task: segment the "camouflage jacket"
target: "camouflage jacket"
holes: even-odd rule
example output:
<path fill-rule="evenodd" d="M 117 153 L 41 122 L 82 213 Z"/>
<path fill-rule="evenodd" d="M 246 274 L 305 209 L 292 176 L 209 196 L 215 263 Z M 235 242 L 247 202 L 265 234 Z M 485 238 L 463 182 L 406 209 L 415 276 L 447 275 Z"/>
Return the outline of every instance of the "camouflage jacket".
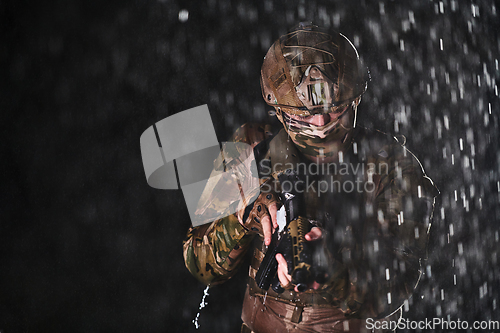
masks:
<path fill-rule="evenodd" d="M 329 282 L 318 291 L 275 293 L 258 289 L 253 279 L 266 250 L 261 236 L 245 231 L 234 214 L 207 224 L 189 229 L 184 245 L 184 260 L 189 271 L 203 283 L 214 285 L 228 280 L 240 266 L 245 252 L 254 246 L 254 257 L 250 269 L 250 289 L 253 294 L 266 294 L 289 301 L 309 295 L 311 300 L 318 299 L 340 308 L 348 315 L 359 317 L 384 317 L 400 307 L 412 293 L 420 277 L 420 260 L 426 256 L 426 248 L 431 222 L 434 199 L 438 192 L 431 180 L 426 176 L 418 160 L 399 141 L 380 132 L 357 128 L 350 148 L 337 163 L 328 164 L 322 171 L 307 169 L 309 174 L 306 199 L 308 218 L 322 222 L 327 238 L 326 242 L 335 272 Z M 236 132 L 233 139 L 238 142 L 244 142 L 260 149 L 265 145 L 262 160 L 269 162 L 259 169 L 260 178 L 269 178 L 275 173 L 287 168 L 308 168 L 311 164 L 304 161 L 283 130 L 271 139 L 270 127 L 266 125 L 245 124 Z"/>

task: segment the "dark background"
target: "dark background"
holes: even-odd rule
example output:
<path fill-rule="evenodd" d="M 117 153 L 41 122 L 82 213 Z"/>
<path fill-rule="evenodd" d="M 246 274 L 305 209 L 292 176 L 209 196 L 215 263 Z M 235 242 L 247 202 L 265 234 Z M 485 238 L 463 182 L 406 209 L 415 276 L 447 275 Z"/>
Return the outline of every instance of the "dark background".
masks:
<path fill-rule="evenodd" d="M 454 320 L 500 320 L 499 218 L 500 186 L 498 122 L 500 108 L 497 84 L 500 80 L 499 59 L 498 8 L 490 1 L 414 1 L 401 4 L 396 1 L 308 1 L 290 2 L 271 0 L 259 2 L 219 0 L 187 1 L 95 1 L 62 0 L 49 2 L 0 2 L 1 60 L 0 122 L 1 126 L 0 257 L 0 332 L 195 332 L 194 320 L 205 288 L 187 273 L 182 258 L 182 240 L 190 223 L 181 191 L 157 191 L 146 184 L 138 141 L 143 131 L 158 120 L 195 106 L 208 103 L 219 140 L 224 142 L 239 125 L 249 121 L 268 121 L 267 108 L 260 95 L 259 72 L 263 57 L 273 41 L 298 22 L 306 20 L 341 31 L 354 42 L 373 78 L 360 106 L 359 124 L 408 137 L 407 146 L 416 154 L 441 191 L 428 260 L 422 265 L 425 273 L 404 317 L 417 320 L 436 317 Z M 201 311 L 199 332 L 238 332 L 246 272 L 246 267 L 231 282 L 211 288 L 207 307 Z M 186 22 L 179 19 L 181 9 L 190 12 Z"/>

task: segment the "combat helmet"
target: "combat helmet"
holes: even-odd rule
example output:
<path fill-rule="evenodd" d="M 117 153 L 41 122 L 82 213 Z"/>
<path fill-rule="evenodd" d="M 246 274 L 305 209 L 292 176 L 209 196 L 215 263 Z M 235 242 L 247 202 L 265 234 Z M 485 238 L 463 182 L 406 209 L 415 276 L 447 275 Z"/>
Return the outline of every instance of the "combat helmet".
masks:
<path fill-rule="evenodd" d="M 368 75 L 366 68 L 362 65 L 357 51 L 353 44 L 342 34 L 335 32 L 328 32 L 310 23 L 301 23 L 289 33 L 279 38 L 270 48 L 265 57 L 261 71 L 261 85 L 263 97 L 267 104 L 291 114 L 306 116 L 321 113 L 329 113 L 344 105 L 349 104 L 364 93 L 367 87 Z M 311 69 L 324 78 L 320 84 L 310 78 Z"/>
<path fill-rule="evenodd" d="M 356 125 L 357 109 L 361 96 L 365 92 L 369 75 L 361 63 L 356 47 L 343 35 L 336 32 L 327 32 L 310 23 L 301 23 L 289 33 L 279 38 L 270 48 L 265 57 L 261 71 L 261 83 L 262 93 L 266 103 L 274 107 L 278 118 L 291 139 L 302 154 L 314 161 L 333 160 L 350 146 L 353 138 L 353 131 Z M 325 118 L 321 124 L 308 119 L 313 118 Z"/>

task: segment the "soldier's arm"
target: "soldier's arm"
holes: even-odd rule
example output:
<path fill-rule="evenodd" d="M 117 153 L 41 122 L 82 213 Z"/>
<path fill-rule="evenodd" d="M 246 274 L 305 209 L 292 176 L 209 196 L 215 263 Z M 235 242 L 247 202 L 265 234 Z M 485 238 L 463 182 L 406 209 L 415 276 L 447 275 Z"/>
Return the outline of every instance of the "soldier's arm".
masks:
<path fill-rule="evenodd" d="M 351 265 L 349 273 L 351 289 L 347 302 L 352 309 L 361 317 L 385 317 L 399 308 L 407 298 L 411 296 L 419 280 L 421 273 L 421 259 L 426 257 L 426 250 L 435 196 L 439 193 L 432 182 L 425 174 L 418 161 L 412 156 L 410 152 L 401 147 L 397 147 L 387 162 L 389 168 L 387 172 L 377 175 L 377 189 L 374 193 L 373 206 L 369 207 L 360 241 L 361 246 L 354 250 L 354 256 L 362 265 L 357 264 Z"/>
<path fill-rule="evenodd" d="M 238 221 L 237 216 L 230 215 L 211 223 L 189 229 L 187 236 L 183 244 L 183 249 L 185 264 L 189 271 L 199 280 L 205 284 L 217 284 L 225 281 L 232 277 L 241 263 L 243 258 L 243 253 L 247 251 L 255 234 L 248 233 Z"/>
<path fill-rule="evenodd" d="M 183 249 L 185 264 L 189 271 L 199 280 L 205 284 L 216 284 L 224 282 L 233 276 L 243 260 L 244 254 L 250 246 L 252 240 L 256 234 L 255 232 L 248 232 L 239 222 L 235 214 L 214 221 L 214 222 L 195 227 L 191 227 L 188 231 L 187 236 L 183 244 Z M 248 144 L 253 147 L 263 140 L 267 138 L 271 133 L 270 127 L 266 125 L 254 124 L 245 124 L 237 130 L 233 136 L 232 140 L 236 142 L 240 142 Z"/>

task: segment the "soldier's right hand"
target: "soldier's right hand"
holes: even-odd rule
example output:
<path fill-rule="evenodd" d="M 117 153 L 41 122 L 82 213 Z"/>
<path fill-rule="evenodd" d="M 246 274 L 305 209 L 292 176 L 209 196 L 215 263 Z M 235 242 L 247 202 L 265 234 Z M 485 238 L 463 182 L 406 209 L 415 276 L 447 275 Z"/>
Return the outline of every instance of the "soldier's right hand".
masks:
<path fill-rule="evenodd" d="M 277 213 L 279 202 L 274 193 L 261 193 L 255 201 L 245 209 L 238 212 L 237 216 L 239 221 L 247 230 L 261 234 L 264 238 L 264 242 L 267 247 L 270 244 L 273 231 L 278 227 L 277 218 Z"/>

